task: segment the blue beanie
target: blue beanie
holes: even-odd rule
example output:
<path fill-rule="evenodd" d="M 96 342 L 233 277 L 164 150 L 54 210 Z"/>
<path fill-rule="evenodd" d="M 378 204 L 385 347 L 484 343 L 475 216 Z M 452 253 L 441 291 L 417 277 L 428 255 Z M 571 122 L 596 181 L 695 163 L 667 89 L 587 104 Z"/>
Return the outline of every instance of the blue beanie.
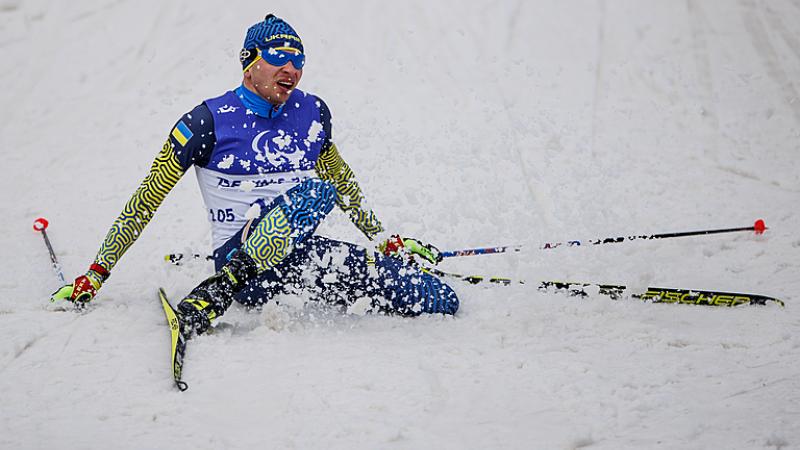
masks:
<path fill-rule="evenodd" d="M 254 24 L 248 30 L 243 44 L 243 48 L 240 54 L 240 60 L 243 68 L 247 67 L 257 56 L 256 48 L 263 50 L 271 48 L 287 47 L 297 49 L 300 53 L 304 52 L 302 41 L 296 31 L 286 22 L 282 19 L 272 14 L 268 14 L 264 21 Z"/>

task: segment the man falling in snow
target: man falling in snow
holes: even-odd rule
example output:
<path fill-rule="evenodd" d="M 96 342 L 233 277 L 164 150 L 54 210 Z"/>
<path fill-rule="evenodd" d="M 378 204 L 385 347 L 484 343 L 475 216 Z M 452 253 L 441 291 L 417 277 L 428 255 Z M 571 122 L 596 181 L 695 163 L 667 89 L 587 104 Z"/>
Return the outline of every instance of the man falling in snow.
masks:
<path fill-rule="evenodd" d="M 234 90 L 201 103 L 177 122 L 147 175 L 112 226 L 87 272 L 53 294 L 53 299 L 84 303 L 92 299 L 126 250 L 135 242 L 165 197 L 189 168 L 194 165 L 211 224 L 216 273 L 193 289 L 176 307 L 181 333 L 185 339 L 208 330 L 212 320 L 224 314 L 234 300 L 247 305 L 261 305 L 279 293 L 307 292 L 312 298 L 345 305 L 369 297 L 375 310 L 411 316 L 423 313 L 455 314 L 460 303 L 450 287 L 407 262 L 415 256 L 436 264 L 441 258 L 436 248 L 405 237 L 378 238 L 385 230 L 372 211 L 363 209 L 363 195 L 355 177 L 332 140 L 331 112 L 320 98 L 297 89 L 305 61 L 303 43 L 291 25 L 270 14 L 264 20 L 248 28 L 240 58 L 243 69 L 243 83 Z M 381 254 L 350 244 L 314 235 L 315 230 L 336 204 L 369 239 L 378 241 Z"/>

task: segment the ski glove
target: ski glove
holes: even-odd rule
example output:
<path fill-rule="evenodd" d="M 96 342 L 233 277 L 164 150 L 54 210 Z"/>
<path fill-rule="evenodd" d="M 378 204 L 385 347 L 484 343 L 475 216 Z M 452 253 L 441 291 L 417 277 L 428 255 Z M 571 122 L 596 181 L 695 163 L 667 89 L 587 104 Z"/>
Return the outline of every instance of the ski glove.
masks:
<path fill-rule="evenodd" d="M 440 251 L 434 246 L 430 244 L 422 244 L 418 239 L 404 237 L 402 238 L 398 235 L 394 235 L 378 245 L 378 249 L 382 254 L 403 259 L 404 258 L 413 263 L 414 257 L 417 256 L 432 264 L 438 264 L 443 258 Z"/>
<path fill-rule="evenodd" d="M 51 302 L 55 302 L 61 300 L 71 301 L 77 303 L 87 303 L 93 299 L 105 280 L 109 277 L 109 272 L 103 267 L 97 264 L 92 264 L 86 274 L 77 277 L 72 284 L 68 284 L 62 287 L 52 294 L 51 298 Z"/>

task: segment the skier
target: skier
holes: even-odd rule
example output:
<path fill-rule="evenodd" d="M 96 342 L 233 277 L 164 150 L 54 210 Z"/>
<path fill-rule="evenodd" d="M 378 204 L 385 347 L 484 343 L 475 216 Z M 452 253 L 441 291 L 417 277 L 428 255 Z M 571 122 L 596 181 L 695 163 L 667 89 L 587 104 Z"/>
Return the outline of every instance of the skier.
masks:
<path fill-rule="evenodd" d="M 415 256 L 434 264 L 442 260 L 438 249 L 411 238 L 384 237 L 384 228 L 372 210 L 366 209 L 361 188 L 332 140 L 331 111 L 321 98 L 296 89 L 304 70 L 305 54 L 301 38 L 287 22 L 271 14 L 248 29 L 240 55 L 243 72 L 242 85 L 218 97 L 206 100 L 178 120 L 146 176 L 110 229 L 88 271 L 54 293 L 53 299 L 84 303 L 92 300 L 120 258 L 139 236 L 167 194 L 193 164 L 211 223 L 216 273 L 196 286 L 178 305 L 176 312 L 184 339 L 206 331 L 214 319 L 222 315 L 235 300 L 247 305 L 260 305 L 280 293 L 307 292 L 314 299 L 347 305 L 367 297 L 377 311 L 412 316 L 424 313 L 455 314 L 460 303 L 451 288 L 429 274 L 422 272 L 411 263 Z M 316 228 L 336 204 L 368 239 L 380 242 L 377 253 L 355 245 L 314 235 Z"/>

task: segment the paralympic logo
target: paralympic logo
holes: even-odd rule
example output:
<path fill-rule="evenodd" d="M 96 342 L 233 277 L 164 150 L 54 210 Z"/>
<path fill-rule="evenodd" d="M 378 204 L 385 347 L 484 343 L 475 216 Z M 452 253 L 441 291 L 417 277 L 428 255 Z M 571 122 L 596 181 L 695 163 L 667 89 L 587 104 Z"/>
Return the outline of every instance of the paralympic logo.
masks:
<path fill-rule="evenodd" d="M 282 130 L 270 130 L 259 132 L 253 139 L 251 145 L 252 150 L 256 153 L 255 159 L 262 162 L 266 162 L 275 167 L 284 170 L 292 170 L 301 169 L 304 161 L 308 163 L 305 159 L 306 151 L 300 148 L 293 137 Z"/>

